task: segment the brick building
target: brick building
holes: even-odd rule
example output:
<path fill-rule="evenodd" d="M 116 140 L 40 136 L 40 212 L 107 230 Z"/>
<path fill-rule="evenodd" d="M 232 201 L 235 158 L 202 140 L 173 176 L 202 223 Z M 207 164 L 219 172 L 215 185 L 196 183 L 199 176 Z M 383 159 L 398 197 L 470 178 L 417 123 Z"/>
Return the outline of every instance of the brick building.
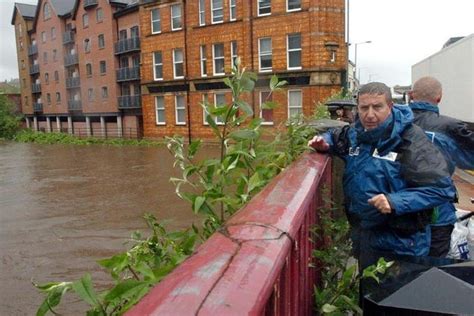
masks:
<path fill-rule="evenodd" d="M 298 113 L 311 114 L 316 103 L 339 91 L 345 84 L 347 64 L 347 47 L 345 41 L 345 0 L 339 0 L 197 0 L 193 1 L 141 0 L 140 5 L 140 18 L 142 63 L 141 69 L 142 101 L 145 137 L 157 138 L 178 133 L 189 137 L 213 138 L 212 130 L 206 125 L 200 104 L 204 99 L 213 105 L 231 102 L 231 93 L 223 83 L 223 78 L 230 74 L 233 60 L 240 55 L 242 65 L 260 76 L 256 90 L 246 98 L 257 116 L 261 116 L 270 130 L 280 125 L 293 115 Z M 273 73 L 288 81 L 285 92 L 273 95 L 273 100 L 281 106 L 272 110 L 260 110 L 260 103 L 268 97 L 268 82 Z"/>
<path fill-rule="evenodd" d="M 142 117 L 139 90 L 130 87 L 139 87 L 139 75 L 130 76 L 127 70 L 123 71 L 119 66 L 125 64 L 125 59 L 132 59 L 135 65 L 139 63 L 139 33 L 138 2 L 129 0 L 38 0 L 37 6 L 15 4 L 12 22 L 16 31 L 18 59 L 23 107 L 27 125 L 37 130 L 52 131 L 66 131 L 78 135 L 115 136 L 135 136 L 141 134 Z M 130 34 L 136 44 L 132 49 L 120 50 L 122 34 Z M 119 76 L 124 71 L 126 76 Z"/>

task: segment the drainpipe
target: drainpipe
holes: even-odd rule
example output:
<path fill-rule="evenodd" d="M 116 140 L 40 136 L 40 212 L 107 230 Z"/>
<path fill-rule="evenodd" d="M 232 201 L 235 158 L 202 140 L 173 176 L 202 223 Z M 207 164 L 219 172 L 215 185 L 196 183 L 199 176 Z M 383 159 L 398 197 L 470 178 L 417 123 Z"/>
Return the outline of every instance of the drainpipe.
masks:
<path fill-rule="evenodd" d="M 187 16 L 186 11 L 187 7 L 186 4 L 186 0 L 183 0 L 183 21 L 184 43 L 184 47 L 185 69 L 185 74 L 184 83 L 188 86 L 188 90 L 186 94 L 187 116 L 188 136 L 188 140 L 189 144 L 190 144 L 192 140 L 191 129 L 191 117 L 190 94 L 190 86 L 188 67 L 187 41 L 187 22 L 186 18 Z"/>
<path fill-rule="evenodd" d="M 254 47 L 253 42 L 254 42 L 253 21 L 253 9 L 254 7 L 253 2 L 255 1 L 249 0 L 248 3 L 250 10 L 249 14 L 250 32 L 250 48 L 251 52 L 250 57 L 251 65 L 250 69 L 253 73 L 254 69 Z M 257 117 L 256 116 L 255 105 L 255 90 L 253 90 L 251 94 L 252 102 L 253 118 Z"/>

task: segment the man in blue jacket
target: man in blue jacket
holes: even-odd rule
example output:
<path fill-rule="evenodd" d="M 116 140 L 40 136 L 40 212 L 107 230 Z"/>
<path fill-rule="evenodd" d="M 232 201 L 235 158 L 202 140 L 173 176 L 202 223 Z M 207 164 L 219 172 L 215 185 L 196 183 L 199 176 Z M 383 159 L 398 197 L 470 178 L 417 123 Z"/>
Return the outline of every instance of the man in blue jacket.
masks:
<path fill-rule="evenodd" d="M 453 174 L 455 167 L 466 169 L 474 169 L 474 131 L 470 130 L 466 123 L 446 116 L 440 115 L 438 105 L 442 97 L 442 85 L 438 80 L 432 77 L 422 77 L 416 81 L 410 94 L 411 102 L 409 105 L 414 114 L 414 123 L 424 129 L 429 139 L 438 147 L 445 157 L 447 162 L 450 174 Z M 431 228 L 431 241 L 430 256 L 441 257 L 445 257 L 449 251 L 451 235 L 456 219 L 455 212 L 455 208 L 452 203 L 445 203 L 435 208 L 434 222 Z"/>
<path fill-rule="evenodd" d="M 340 156 L 345 162 L 343 181 L 346 211 L 351 227 L 351 235 L 355 255 L 360 256 L 361 250 L 394 253 L 403 255 L 422 256 L 428 255 L 430 244 L 430 229 L 429 224 L 433 207 L 454 200 L 455 192 L 446 163 L 442 155 L 428 139 L 421 128 L 413 124 L 413 113 L 408 106 L 393 106 L 390 90 L 385 84 L 374 82 L 362 86 L 358 94 L 358 115 L 354 125 L 334 129 L 320 136 L 315 136 L 308 144 L 318 151 L 327 152 Z"/>

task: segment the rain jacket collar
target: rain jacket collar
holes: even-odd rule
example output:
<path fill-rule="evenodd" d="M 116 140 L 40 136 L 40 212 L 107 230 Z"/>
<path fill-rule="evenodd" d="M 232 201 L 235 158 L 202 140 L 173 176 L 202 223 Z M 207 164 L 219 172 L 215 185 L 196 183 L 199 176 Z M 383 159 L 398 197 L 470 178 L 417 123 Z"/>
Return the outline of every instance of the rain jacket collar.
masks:
<path fill-rule="evenodd" d="M 436 106 L 428 102 L 418 101 L 417 102 L 413 102 L 409 104 L 409 107 L 413 110 L 418 110 L 429 111 L 434 112 L 439 115 L 439 110 L 438 106 Z"/>

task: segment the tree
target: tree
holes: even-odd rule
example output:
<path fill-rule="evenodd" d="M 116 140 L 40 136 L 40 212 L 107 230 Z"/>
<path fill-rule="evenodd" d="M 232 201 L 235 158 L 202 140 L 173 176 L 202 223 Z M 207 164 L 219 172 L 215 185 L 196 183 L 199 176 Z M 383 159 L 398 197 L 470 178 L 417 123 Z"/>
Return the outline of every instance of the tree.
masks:
<path fill-rule="evenodd" d="M 13 110 L 14 106 L 12 102 L 4 95 L 0 95 L 0 138 L 5 138 L 10 139 L 14 137 L 20 126 L 21 117 L 15 115 Z"/>

